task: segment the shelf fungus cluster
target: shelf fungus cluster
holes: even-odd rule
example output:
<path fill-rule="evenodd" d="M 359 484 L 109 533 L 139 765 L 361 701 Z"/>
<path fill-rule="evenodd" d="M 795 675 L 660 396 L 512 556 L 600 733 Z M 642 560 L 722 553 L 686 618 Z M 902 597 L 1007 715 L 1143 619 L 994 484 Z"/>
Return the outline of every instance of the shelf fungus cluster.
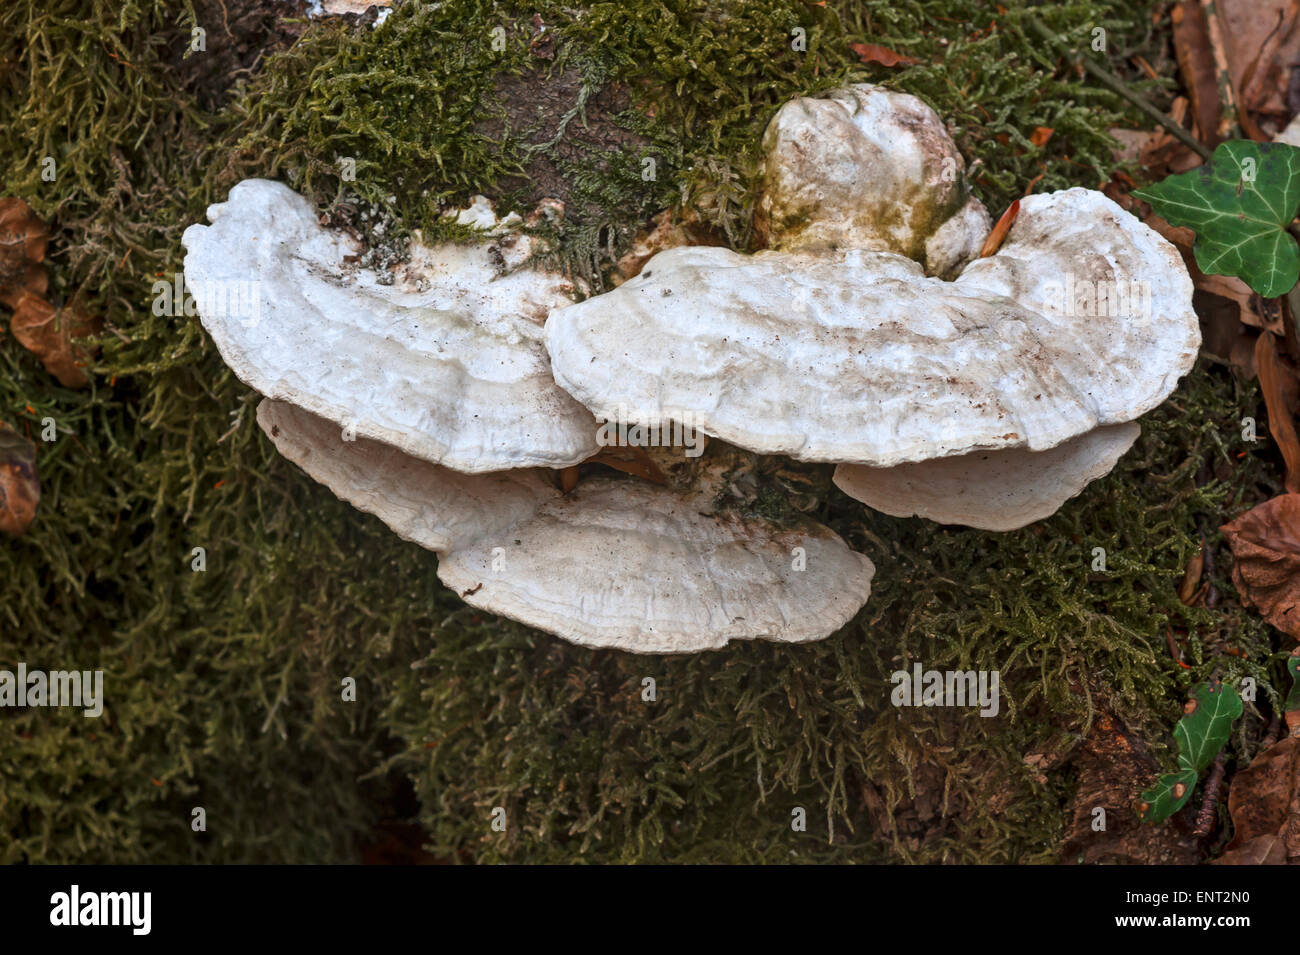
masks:
<path fill-rule="evenodd" d="M 439 577 L 468 603 L 586 645 L 655 653 L 687 652 L 758 638 L 796 642 L 820 639 L 849 621 L 868 598 L 873 566 L 830 530 L 807 520 L 778 524 L 717 504 L 733 464 L 721 447 L 704 457 L 704 438 L 678 425 L 658 435 L 679 446 L 641 448 L 645 429 L 625 421 L 602 423 L 554 382 L 543 340 L 547 317 L 573 303 L 578 290 L 562 276 L 529 265 L 532 239 L 514 220 L 498 221 L 484 199 L 459 214 L 461 223 L 481 229 L 482 241 L 467 245 L 416 246 L 409 262 L 384 276 L 355 265 L 359 250 L 349 238 L 320 226 L 307 201 L 279 183 L 250 179 L 233 188 L 228 201 L 209 209 L 210 226 L 193 226 L 185 233 L 185 274 L 205 326 L 236 375 L 265 396 L 257 421 L 284 455 L 354 506 L 377 516 L 401 536 L 440 554 Z M 642 475 L 590 475 L 569 490 L 554 475 L 593 458 Z M 256 295 L 235 294 L 251 281 Z"/>
<path fill-rule="evenodd" d="M 588 297 L 562 276 L 536 266 L 534 240 L 516 215 L 500 221 L 482 198 L 458 217 L 482 231 L 471 245 L 416 246 L 407 264 L 380 272 L 361 267 L 355 241 L 321 226 L 305 200 L 277 182 L 246 180 L 184 235 L 186 276 L 205 326 L 235 374 L 264 395 L 257 420 L 283 455 L 349 502 L 439 556 L 439 577 L 468 603 L 588 646 L 652 653 L 691 652 L 746 638 L 797 642 L 821 639 L 847 623 L 868 599 L 874 567 L 835 533 L 795 510 L 778 519 L 735 503 L 756 467 L 820 471 L 848 494 L 885 513 L 1008 531 L 1049 515 L 1114 465 L 1140 433 L 1135 419 L 1164 400 L 1193 362 L 1199 342 L 1190 280 L 1174 247 L 1098 193 L 1078 189 L 1027 198 L 1000 251 L 979 259 L 991 221 L 966 185 L 964 163 L 941 120 L 918 99 L 865 85 L 785 104 L 764 134 L 765 167 L 756 224 L 766 248 L 749 256 L 718 247 L 666 247 L 612 292 Z M 251 282 L 252 296 L 221 292 Z"/>

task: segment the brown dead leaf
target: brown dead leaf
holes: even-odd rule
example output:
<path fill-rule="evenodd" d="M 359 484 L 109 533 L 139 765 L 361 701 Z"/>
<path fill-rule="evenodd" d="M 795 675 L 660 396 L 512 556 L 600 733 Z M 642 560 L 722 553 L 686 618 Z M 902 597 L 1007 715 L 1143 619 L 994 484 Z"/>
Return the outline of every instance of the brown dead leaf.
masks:
<path fill-rule="evenodd" d="M 1030 137 L 1030 142 L 1035 146 L 1040 148 L 1046 145 L 1050 140 L 1054 133 L 1054 128 L 1039 126 L 1034 129 Z"/>
<path fill-rule="evenodd" d="M 1183 578 L 1178 588 L 1178 596 L 1185 605 L 1192 605 L 1199 588 L 1204 568 L 1205 560 L 1204 550 L 1202 549 L 1192 556 L 1188 561 Z"/>
<path fill-rule="evenodd" d="M 559 470 L 559 485 L 562 493 L 567 494 L 573 490 L 577 485 L 579 481 L 580 471 L 579 466 L 575 465 Z"/>
<path fill-rule="evenodd" d="M 1300 864 L 1300 738 L 1286 737 L 1255 758 L 1249 767 L 1238 772 L 1232 780 L 1228 801 L 1235 832 L 1224 854 L 1217 862 L 1224 865 Z"/>
<path fill-rule="evenodd" d="M 1261 332 L 1241 322 L 1239 306 L 1227 299 L 1197 292 L 1194 296 L 1193 303 L 1200 322 L 1202 334 L 1202 351 L 1217 358 L 1239 370 L 1242 380 L 1249 381 L 1257 377 L 1255 358 L 1256 340 Z"/>
<path fill-rule="evenodd" d="M 1191 100 L 1193 114 L 1199 139 L 1209 147 L 1217 145 L 1219 122 L 1222 113 L 1214 52 L 1211 42 L 1210 30 L 1205 12 L 1198 0 L 1183 0 L 1172 9 L 1173 39 L 1178 66 Z"/>
<path fill-rule="evenodd" d="M 1270 625 L 1300 640 L 1300 494 L 1284 494 L 1262 503 L 1221 528 L 1234 555 L 1232 580 L 1245 601 L 1256 608 Z"/>
<path fill-rule="evenodd" d="M 48 229 L 23 200 L 11 197 L 0 199 L 0 302 L 13 308 L 25 292 L 44 297 L 48 284 L 47 272 L 42 264 L 45 257 L 48 241 Z"/>
<path fill-rule="evenodd" d="M 36 467 L 34 444 L 4 423 L 0 421 L 0 531 L 17 537 L 25 532 L 35 518 L 40 496 L 39 480 Z"/>
<path fill-rule="evenodd" d="M 1300 401 L 1300 383 L 1294 370 L 1285 360 L 1277 346 L 1277 339 L 1271 333 L 1263 333 L 1256 342 L 1256 362 L 1261 390 L 1267 407 L 1270 429 L 1287 466 L 1286 490 L 1293 493 L 1300 491 L 1300 439 L 1297 435 L 1293 413 Z"/>
<path fill-rule="evenodd" d="M 986 240 L 980 252 L 980 257 L 990 257 L 998 251 L 1018 214 L 1021 200 L 1016 199 L 998 220 Z"/>
<path fill-rule="evenodd" d="M 1284 317 L 1279 301 L 1264 299 L 1237 277 L 1222 275 L 1206 275 L 1197 265 L 1193 251 L 1196 233 L 1184 227 L 1176 227 L 1152 211 L 1143 221 L 1179 250 L 1197 291 L 1232 303 L 1237 321 L 1253 328 L 1266 330 L 1280 337 L 1285 335 Z M 1255 362 L 1253 354 L 1247 357 L 1244 352 L 1238 357 L 1232 358 L 1233 363 L 1248 371 L 1247 379 L 1255 377 Z M 1229 355 L 1224 351 L 1210 346 L 1209 350 L 1229 361 Z M 1204 326 L 1208 316 L 1198 303 L 1197 309 Z M 1213 336 L 1208 329 L 1204 329 L 1207 343 Z M 1224 335 L 1231 330 L 1223 329 Z M 1255 344 L 1252 336 L 1249 343 Z"/>
<path fill-rule="evenodd" d="M 1299 5 L 1293 0 L 1217 0 L 1216 7 L 1221 22 L 1232 86 L 1238 91 L 1241 109 L 1283 119 L 1290 114 L 1285 103 L 1291 65 L 1300 60 Z"/>
<path fill-rule="evenodd" d="M 1289 735 L 1295 737 L 1300 737 L 1300 707 L 1286 710 L 1284 714 L 1284 719 Z M 1291 651 L 1291 657 L 1300 657 L 1300 646 L 1298 646 Z"/>
<path fill-rule="evenodd" d="M 667 477 L 645 450 L 638 446 L 605 447 L 589 460 L 655 483 L 662 484 L 667 483 Z"/>
<path fill-rule="evenodd" d="M 887 67 L 914 65 L 917 60 L 879 45 L 863 43 L 851 43 L 850 48 L 859 58 L 862 63 L 875 63 Z"/>
<path fill-rule="evenodd" d="M 639 275 L 647 262 L 660 251 L 683 246 L 706 245 L 725 245 L 725 239 L 699 222 L 698 215 L 691 209 L 667 209 L 654 216 L 649 227 L 639 231 L 627 253 L 617 261 L 612 279 L 613 285 L 618 285 Z"/>
<path fill-rule="evenodd" d="M 83 370 L 93 356 L 93 351 L 85 346 L 77 344 L 76 340 L 95 333 L 99 323 L 71 305 L 58 310 L 43 298 L 27 292 L 16 304 L 10 327 L 15 338 L 38 357 L 48 371 L 67 387 L 83 387 L 90 381 Z"/>

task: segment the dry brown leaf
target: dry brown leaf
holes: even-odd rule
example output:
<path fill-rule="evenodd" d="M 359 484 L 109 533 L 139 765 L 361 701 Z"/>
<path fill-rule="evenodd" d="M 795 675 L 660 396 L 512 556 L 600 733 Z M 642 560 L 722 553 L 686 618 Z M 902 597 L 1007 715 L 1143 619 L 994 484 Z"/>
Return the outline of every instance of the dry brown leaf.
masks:
<path fill-rule="evenodd" d="M 1249 381 L 1257 377 L 1255 358 L 1256 340 L 1259 336 L 1259 330 L 1242 323 L 1238 306 L 1229 300 L 1215 296 L 1195 296 L 1194 304 L 1201 323 L 1202 337 L 1202 351 L 1227 363 L 1239 370 L 1242 380 Z"/>
<path fill-rule="evenodd" d="M 1034 129 L 1030 137 L 1030 142 L 1035 146 L 1040 148 L 1046 145 L 1050 140 L 1054 133 L 1054 128 L 1039 126 Z"/>
<path fill-rule="evenodd" d="M 75 341 L 97 331 L 98 323 L 73 306 L 57 309 L 41 297 L 29 293 L 22 296 L 16 305 L 10 328 L 15 338 L 38 357 L 48 371 L 67 387 L 82 387 L 90 383 L 84 369 L 93 356 L 93 350 Z"/>
<path fill-rule="evenodd" d="M 0 199 L 0 302 L 13 308 L 25 292 L 44 297 L 48 286 L 48 276 L 42 264 L 45 257 L 48 243 L 48 229 L 23 200 L 11 197 Z"/>
<path fill-rule="evenodd" d="M 1178 65 L 1191 100 L 1193 114 L 1199 139 L 1211 148 L 1217 143 L 1219 123 L 1222 113 L 1214 52 L 1211 43 L 1209 26 L 1203 9 L 1197 0 L 1184 0 L 1172 9 L 1173 38 Z"/>
<path fill-rule="evenodd" d="M 644 449 L 635 445 L 624 447 L 605 447 L 589 460 L 655 483 L 664 484 L 668 479 Z"/>
<path fill-rule="evenodd" d="M 1257 757 L 1249 767 L 1238 772 L 1232 780 L 1228 803 L 1235 830 L 1234 837 L 1217 863 L 1231 865 L 1290 864 L 1300 863 L 1300 738 L 1286 737 Z"/>
<path fill-rule="evenodd" d="M 1276 337 L 1267 332 L 1260 335 L 1256 343 L 1256 362 L 1261 390 L 1267 407 L 1270 430 L 1287 466 L 1286 490 L 1293 493 L 1300 491 L 1300 438 L 1297 434 L 1292 412 L 1300 401 L 1300 384 L 1293 370 L 1284 360 L 1278 348 Z"/>
<path fill-rule="evenodd" d="M 1199 269 L 1193 251 L 1195 233 L 1190 229 L 1174 226 L 1153 211 L 1143 219 L 1145 223 L 1174 245 L 1179 250 L 1197 291 L 1207 293 L 1233 303 L 1236 320 L 1253 328 L 1267 330 L 1281 337 L 1285 335 L 1284 319 L 1280 303 L 1273 300 L 1265 300 L 1237 277 L 1222 275 L 1208 275 Z M 1248 357 L 1243 353 L 1240 360 L 1233 359 L 1233 363 L 1249 370 L 1248 379 L 1255 376 L 1255 361 L 1253 355 Z M 1212 352 L 1227 358 L 1227 353 L 1209 347 Z M 1198 311 L 1204 322 L 1208 316 L 1198 305 Z M 1207 329 L 1206 340 L 1213 337 Z"/>
<path fill-rule="evenodd" d="M 980 252 L 980 257 L 989 257 L 996 253 L 1000 247 L 1016 218 L 1020 207 L 1020 200 L 1016 199 L 1003 214 L 993 228 L 986 240 Z"/>
<path fill-rule="evenodd" d="M 618 285 L 639 275 L 645 264 L 657 253 L 671 248 L 696 245 L 725 245 L 724 240 L 699 222 L 697 213 L 690 209 L 667 209 L 653 217 L 650 228 L 640 230 L 634 239 L 630 249 L 617 261 L 612 279 L 613 285 Z"/>
<path fill-rule="evenodd" d="M 35 460 L 35 448 L 32 442 L 0 421 L 0 532 L 17 536 L 25 532 L 34 519 L 40 499 L 40 489 Z"/>
<path fill-rule="evenodd" d="M 1204 550 L 1202 549 L 1192 556 L 1188 561 L 1183 578 L 1178 588 L 1178 596 L 1185 605 L 1192 605 L 1199 588 L 1205 562 Z"/>
<path fill-rule="evenodd" d="M 1221 528 L 1234 555 L 1232 581 L 1245 601 L 1256 608 L 1270 625 L 1300 640 L 1300 494 L 1284 494 L 1262 503 Z"/>
<path fill-rule="evenodd" d="M 1138 162 L 1143 152 L 1160 133 L 1147 130 L 1135 130 L 1113 127 L 1107 131 L 1119 144 L 1112 154 L 1116 163 Z"/>
<path fill-rule="evenodd" d="M 902 54 L 898 53 L 880 45 L 863 43 L 851 43 L 850 48 L 859 58 L 862 63 L 875 63 L 887 67 L 914 65 L 917 60 Z"/>
<path fill-rule="evenodd" d="M 1276 117 L 1287 117 L 1286 94 L 1291 65 L 1300 59 L 1300 29 L 1296 29 L 1300 17 L 1295 16 L 1296 0 L 1215 0 L 1222 27 L 1232 84 L 1240 94 L 1241 108 Z"/>

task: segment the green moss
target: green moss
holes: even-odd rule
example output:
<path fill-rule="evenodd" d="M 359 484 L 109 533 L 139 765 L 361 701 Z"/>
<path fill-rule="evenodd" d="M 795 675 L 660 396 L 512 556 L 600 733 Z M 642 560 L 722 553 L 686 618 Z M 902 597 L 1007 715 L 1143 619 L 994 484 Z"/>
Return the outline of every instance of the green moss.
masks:
<path fill-rule="evenodd" d="M 688 203 L 738 247 L 748 245 L 759 132 L 784 99 L 863 77 L 919 93 L 955 124 L 966 157 L 984 160 L 975 188 L 995 212 L 1043 171 L 1040 189 L 1093 184 L 1109 168 L 1106 127 L 1121 118 L 1114 98 L 1080 83 L 1020 32 L 1021 3 L 996 18 L 976 0 L 746 3 L 738 18 L 717 2 L 587 3 L 580 18 L 559 4 L 407 3 L 379 31 L 315 24 L 292 51 L 272 58 L 219 113 L 200 108 L 180 66 L 195 12 L 185 3 L 14 0 L 0 7 L 0 182 L 56 224 L 50 260 L 57 295 L 83 294 L 108 323 L 90 390 L 63 390 L 10 338 L 0 340 L 0 417 L 26 430 L 53 416 L 61 439 L 39 447 L 44 499 L 33 530 L 0 546 L 0 666 L 105 668 L 108 700 L 102 721 L 59 709 L 0 713 L 0 861 L 332 861 L 356 859 L 358 843 L 409 779 L 436 852 L 482 860 L 1051 861 L 1071 791 L 1063 775 L 1036 783 L 1022 756 L 1070 745 L 1102 703 L 1159 742 L 1187 685 L 1212 673 L 1256 676 L 1271 697 L 1279 657 L 1262 623 L 1226 602 L 1216 610 L 1184 608 L 1173 585 L 1201 532 L 1267 492 L 1276 463 L 1234 437 L 1259 400 L 1216 369 L 1199 369 L 1156 415 L 1120 469 L 1047 522 L 1017 534 L 991 535 L 885 518 L 832 493 L 818 513 L 877 563 L 875 592 L 863 615 L 841 634 L 810 647 L 751 645 L 682 660 L 585 651 L 468 608 L 436 583 L 436 559 L 341 503 L 278 456 L 252 423 L 256 397 L 231 377 L 195 320 L 152 314 L 152 282 L 181 268 L 180 231 L 245 175 L 285 177 L 341 219 L 388 214 L 400 229 L 450 235 L 437 214 L 478 190 L 522 204 L 514 177 L 534 159 L 537 137 L 513 128 L 493 140 L 481 122 L 503 110 L 497 78 L 580 72 L 588 110 L 615 83 L 631 98 L 616 122 L 641 139 L 626 151 L 565 152 L 583 126 L 579 109 L 551 151 L 575 189 L 556 254 L 587 275 L 609 262 L 648 215 L 672 203 Z M 1005 705 L 997 720 L 889 707 L 890 673 L 909 662 L 1001 670 Z M 1115 67 L 1150 43 L 1147 7 L 1097 0 L 1040 11 L 1071 45 L 1105 26 Z M 900 72 L 856 64 L 847 42 L 882 42 L 921 61 Z M 556 34 L 554 61 L 538 61 L 514 18 L 539 10 Z M 1179 669 L 1164 647 L 1165 628 L 1185 631 L 1190 670 Z M 765 474 L 760 500 L 782 513 L 790 484 Z M 1037 125 L 1057 130 L 1045 150 L 1028 145 Z M 208 809 L 208 833 L 189 830 L 192 807 Z M 1108 572 L 1090 571 L 1092 547 L 1107 548 Z M 60 160 L 55 183 L 39 178 L 44 155 Z M 505 23 L 506 50 L 491 50 L 490 27 Z M 340 680 L 357 679 L 358 702 L 341 701 Z M 790 831 L 794 807 L 808 810 L 808 832 Z M 495 806 L 509 811 L 505 834 L 488 826 Z M 356 158 L 356 181 L 342 180 L 339 157 Z M 789 49 L 794 27 L 807 30 L 807 52 Z M 197 546 L 208 549 L 205 574 L 189 567 Z M 657 702 L 641 700 L 644 677 L 657 680 Z M 640 176 L 645 156 L 658 157 L 656 180 Z"/>

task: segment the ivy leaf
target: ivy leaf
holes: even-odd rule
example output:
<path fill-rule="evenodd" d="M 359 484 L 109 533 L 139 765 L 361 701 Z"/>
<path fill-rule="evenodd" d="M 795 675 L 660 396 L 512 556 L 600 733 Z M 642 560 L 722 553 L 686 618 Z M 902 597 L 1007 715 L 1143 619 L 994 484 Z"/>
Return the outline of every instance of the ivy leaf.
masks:
<path fill-rule="evenodd" d="M 1238 276 L 1263 297 L 1274 298 L 1286 294 L 1300 280 L 1300 249 L 1287 229 L 1300 209 L 1300 149 L 1286 144 L 1236 140 L 1220 144 L 1207 164 L 1133 192 L 1173 225 L 1194 229 L 1197 236 L 1193 251 L 1202 272 Z"/>
<path fill-rule="evenodd" d="M 1192 698 L 1184 705 L 1184 715 L 1175 727 L 1174 735 L 1179 751 L 1177 772 L 1162 775 L 1153 787 L 1142 793 L 1137 808 L 1140 819 L 1153 824 L 1164 821 L 1183 807 L 1191 796 L 1200 772 L 1210 764 L 1228 740 L 1232 724 L 1243 713 L 1243 704 L 1235 688 L 1215 681 L 1200 684 L 1193 689 Z"/>
<path fill-rule="evenodd" d="M 1180 770 L 1189 771 L 1194 775 L 1209 766 L 1228 739 L 1233 721 L 1242 715 L 1243 705 L 1236 688 L 1217 682 L 1198 685 L 1193 692 L 1193 698 L 1184 707 L 1184 715 L 1175 728 L 1174 735 L 1179 747 L 1178 765 Z"/>
<path fill-rule="evenodd" d="M 1189 800 L 1195 787 L 1198 774 L 1193 769 L 1162 775 L 1155 785 L 1141 794 L 1138 806 L 1138 814 L 1141 821 L 1153 824 L 1162 822 L 1180 810 Z"/>

